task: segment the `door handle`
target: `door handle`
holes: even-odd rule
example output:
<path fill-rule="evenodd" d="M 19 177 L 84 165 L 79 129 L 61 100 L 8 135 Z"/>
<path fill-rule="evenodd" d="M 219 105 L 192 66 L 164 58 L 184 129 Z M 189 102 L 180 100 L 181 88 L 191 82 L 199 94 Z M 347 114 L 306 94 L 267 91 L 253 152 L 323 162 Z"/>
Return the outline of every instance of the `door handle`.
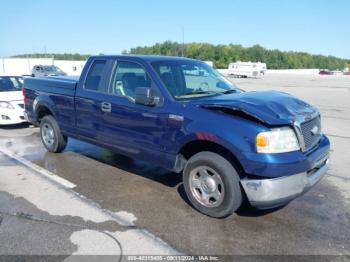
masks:
<path fill-rule="evenodd" d="M 111 112 L 112 107 L 111 104 L 112 103 L 102 102 L 101 105 L 101 110 L 104 112 Z"/>

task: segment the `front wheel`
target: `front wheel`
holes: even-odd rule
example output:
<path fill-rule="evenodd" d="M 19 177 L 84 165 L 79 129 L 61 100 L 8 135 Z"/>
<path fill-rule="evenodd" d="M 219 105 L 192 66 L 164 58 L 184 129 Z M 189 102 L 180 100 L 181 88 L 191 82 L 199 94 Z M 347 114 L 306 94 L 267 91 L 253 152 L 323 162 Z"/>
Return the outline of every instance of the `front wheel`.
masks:
<path fill-rule="evenodd" d="M 42 142 L 47 150 L 50 152 L 54 153 L 58 153 L 62 152 L 65 148 L 67 144 L 67 137 L 63 136 L 56 121 L 51 115 L 47 115 L 41 120 L 40 125 L 40 130 L 41 138 Z"/>
<path fill-rule="evenodd" d="M 227 217 L 237 210 L 242 205 L 242 194 L 239 182 L 240 180 L 236 170 L 229 161 L 220 155 L 212 152 L 200 152 L 191 157 L 188 161 L 183 172 L 183 180 L 184 188 L 188 198 L 193 206 L 202 213 L 209 216 L 218 218 Z"/>

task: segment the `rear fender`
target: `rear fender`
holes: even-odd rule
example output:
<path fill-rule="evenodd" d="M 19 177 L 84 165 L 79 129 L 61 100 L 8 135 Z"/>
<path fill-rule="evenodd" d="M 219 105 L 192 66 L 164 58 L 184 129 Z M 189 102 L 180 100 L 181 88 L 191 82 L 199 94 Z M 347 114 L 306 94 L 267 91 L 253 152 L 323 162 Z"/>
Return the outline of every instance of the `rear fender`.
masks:
<path fill-rule="evenodd" d="M 37 119 L 38 121 L 39 119 L 39 112 L 43 106 L 44 107 L 56 118 L 55 109 L 56 106 L 50 97 L 42 95 L 38 95 L 33 102 L 33 112 L 34 112 Z"/>

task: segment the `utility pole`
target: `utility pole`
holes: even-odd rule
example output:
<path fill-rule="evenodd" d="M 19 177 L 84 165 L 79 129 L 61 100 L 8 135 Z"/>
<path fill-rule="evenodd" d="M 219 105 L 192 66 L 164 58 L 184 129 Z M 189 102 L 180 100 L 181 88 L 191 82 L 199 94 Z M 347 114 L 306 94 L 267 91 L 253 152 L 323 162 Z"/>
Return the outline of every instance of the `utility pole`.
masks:
<path fill-rule="evenodd" d="M 4 58 L 1 58 L 2 60 L 3 73 L 5 73 L 5 63 Z"/>
<path fill-rule="evenodd" d="M 182 27 L 182 57 L 184 57 L 185 53 L 184 48 L 185 50 L 185 42 L 184 44 L 185 40 L 184 31 L 184 27 Z"/>

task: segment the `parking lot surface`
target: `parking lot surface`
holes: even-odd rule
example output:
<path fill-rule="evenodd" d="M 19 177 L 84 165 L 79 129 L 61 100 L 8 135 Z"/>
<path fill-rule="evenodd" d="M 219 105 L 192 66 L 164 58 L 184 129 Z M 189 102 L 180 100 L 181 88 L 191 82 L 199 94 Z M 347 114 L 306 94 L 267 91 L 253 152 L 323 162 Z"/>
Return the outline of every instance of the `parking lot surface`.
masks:
<path fill-rule="evenodd" d="M 192 254 L 239 255 L 243 254 L 344 255 L 350 255 L 350 159 L 349 155 L 350 141 L 350 77 L 318 76 L 267 75 L 260 79 L 230 79 L 244 90 L 277 90 L 290 93 L 312 104 L 320 109 L 322 116 L 322 128 L 331 140 L 331 165 L 326 177 L 307 193 L 283 208 L 267 211 L 258 211 L 246 206 L 240 209 L 236 214 L 224 219 L 215 219 L 204 216 L 193 209 L 187 201 L 181 181 L 181 176 L 137 160 L 124 157 L 105 149 L 71 139 L 66 150 L 61 154 L 48 153 L 41 144 L 38 128 L 23 125 L 11 127 L 0 128 L 0 204 L 0 214 L 30 214 L 42 219 L 81 224 L 112 232 L 123 232 L 131 229 L 123 227 L 122 218 L 139 230 L 146 231 L 159 242 L 151 242 L 151 246 L 161 243 L 163 249 L 152 251 L 165 253 L 178 252 Z M 99 205 L 100 213 L 105 210 L 116 215 L 116 220 L 105 224 L 106 220 L 97 220 L 74 211 L 76 203 L 72 201 L 61 201 L 62 209 L 41 204 L 41 197 L 45 198 L 45 192 L 38 192 L 37 197 L 31 194 L 21 193 L 21 180 L 23 189 L 35 190 L 36 182 L 48 190 L 47 195 L 52 204 L 57 204 L 54 193 L 61 194 L 59 189 L 50 190 L 53 185 L 27 178 L 34 183 L 24 182 L 19 174 L 28 172 L 40 172 L 49 176 L 56 175 L 55 181 L 59 184 L 80 196 Z M 81 242 L 92 232 L 76 233 L 82 229 L 61 228 L 56 224 L 46 232 L 57 232 L 60 246 L 47 241 L 46 249 L 33 249 L 48 254 L 69 254 L 79 251 L 83 251 Z M 3 221 L 0 225 L 0 238 L 5 239 L 7 244 L 0 247 L 0 253 L 10 253 L 15 250 L 18 235 L 14 226 L 19 218 L 2 215 Z M 32 233 L 23 243 L 33 246 L 43 245 L 41 238 L 49 239 L 53 236 L 45 236 L 35 229 L 35 221 L 30 221 L 31 225 L 27 225 Z M 125 246 L 133 236 L 124 237 Z M 100 243 L 108 241 L 101 235 Z M 11 206 L 16 206 L 16 212 L 11 211 Z M 96 247 L 100 244 L 97 237 L 97 243 L 91 244 Z M 113 235 L 123 239 L 121 233 Z"/>

